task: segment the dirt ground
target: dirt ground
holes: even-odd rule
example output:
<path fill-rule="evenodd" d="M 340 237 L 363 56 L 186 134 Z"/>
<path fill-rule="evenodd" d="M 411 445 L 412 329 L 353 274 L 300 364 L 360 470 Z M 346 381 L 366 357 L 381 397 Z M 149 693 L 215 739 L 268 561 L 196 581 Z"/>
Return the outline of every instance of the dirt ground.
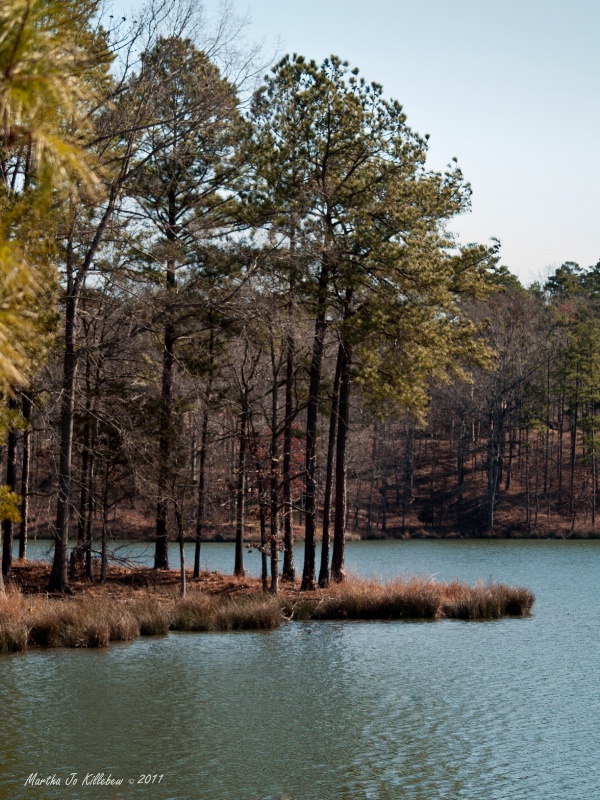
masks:
<path fill-rule="evenodd" d="M 85 595 L 95 597 L 130 598 L 141 592 L 158 595 L 175 595 L 179 593 L 180 583 L 180 570 L 155 570 L 149 567 L 126 568 L 121 566 L 109 566 L 107 570 L 107 583 L 91 582 L 82 576 L 68 584 L 73 595 Z M 187 587 L 215 595 L 234 595 L 254 593 L 262 590 L 261 579 L 248 577 L 240 578 L 215 572 L 202 571 L 199 579 L 194 580 L 190 569 L 186 573 Z M 46 593 L 49 581 L 51 564 L 44 562 L 22 561 L 13 561 L 10 579 L 23 593 Z M 294 585 L 280 581 L 280 594 L 294 596 L 299 594 L 299 580 Z M 318 589 L 313 592 L 302 592 L 303 597 L 321 594 Z"/>

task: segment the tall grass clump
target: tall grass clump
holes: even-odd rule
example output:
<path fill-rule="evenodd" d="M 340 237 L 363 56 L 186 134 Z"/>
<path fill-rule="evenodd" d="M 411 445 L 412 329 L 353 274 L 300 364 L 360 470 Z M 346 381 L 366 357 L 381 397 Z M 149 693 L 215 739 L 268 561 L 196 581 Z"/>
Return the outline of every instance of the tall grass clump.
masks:
<path fill-rule="evenodd" d="M 287 602 L 285 609 L 290 616 L 296 619 L 332 620 L 347 619 L 351 620 L 434 619 L 438 616 L 441 604 L 440 587 L 431 581 L 412 579 L 407 581 L 398 580 L 390 583 L 381 583 L 362 581 L 354 581 L 335 586 L 327 593 L 320 597 L 302 598 L 294 602 Z"/>
<path fill-rule="evenodd" d="M 444 617 L 469 620 L 496 619 L 505 616 L 524 616 L 530 613 L 534 602 L 534 596 L 528 589 L 508 587 L 502 584 L 485 585 L 479 581 L 475 587 L 456 581 L 448 583 L 438 582 L 425 578 L 414 578 L 386 583 L 354 581 L 335 586 L 323 595 L 284 601 L 284 609 L 290 617 L 299 620 L 362 620 L 430 620 Z"/>
<path fill-rule="evenodd" d="M 525 616 L 531 613 L 535 597 L 530 590 L 520 587 L 510 587 L 504 584 L 491 583 L 486 585 L 479 581 L 475 587 L 471 587 L 466 584 L 459 584 L 457 580 L 445 585 L 445 594 L 442 610 L 445 617 L 466 620 L 486 620 L 497 619 L 507 616 Z"/>
<path fill-rule="evenodd" d="M 59 600 L 41 596 L 29 598 L 27 616 L 29 623 L 29 644 L 47 647 L 107 647 L 111 641 L 130 641 L 140 636 L 140 623 L 128 605 L 111 600 L 100 601 L 90 598 L 67 600 Z"/>
<path fill-rule="evenodd" d="M 201 632 L 214 630 L 214 620 L 218 603 L 214 596 L 203 594 L 199 592 L 195 592 L 178 601 L 173 610 L 171 624 L 171 630 Z"/>
<path fill-rule="evenodd" d="M 16 652 L 26 650 L 29 633 L 24 613 L 21 593 L 16 590 L 9 589 L 0 594 L 0 653 Z"/>
<path fill-rule="evenodd" d="M 172 622 L 172 610 L 168 605 L 160 602 L 157 598 L 147 596 L 134 600 L 129 606 L 129 610 L 137 622 L 141 636 L 145 636 L 164 635 L 168 633 Z"/>
<path fill-rule="evenodd" d="M 278 627 L 284 620 L 280 601 L 275 598 L 258 595 L 247 595 L 235 599 L 210 596 L 198 592 L 190 594 L 177 602 L 174 608 L 171 626 L 171 630 L 186 631 L 228 631 L 235 630 L 272 629 Z"/>
<path fill-rule="evenodd" d="M 28 603 L 27 615 L 29 622 L 29 644 L 50 647 L 108 647 L 110 640 L 110 627 L 98 604 L 83 600 L 71 600 L 67 601 L 38 596 L 30 599 Z"/>
<path fill-rule="evenodd" d="M 135 615 L 128 605 L 122 603 L 114 602 L 107 610 L 107 619 L 109 627 L 111 641 L 130 641 L 138 638 L 141 634 L 141 628 L 140 623 Z"/>
<path fill-rule="evenodd" d="M 282 610 L 281 602 L 277 598 L 261 595 L 243 597 L 236 599 L 231 599 L 219 607 L 216 617 L 217 629 L 222 631 L 241 630 L 267 630 L 279 627 L 285 619 Z"/>

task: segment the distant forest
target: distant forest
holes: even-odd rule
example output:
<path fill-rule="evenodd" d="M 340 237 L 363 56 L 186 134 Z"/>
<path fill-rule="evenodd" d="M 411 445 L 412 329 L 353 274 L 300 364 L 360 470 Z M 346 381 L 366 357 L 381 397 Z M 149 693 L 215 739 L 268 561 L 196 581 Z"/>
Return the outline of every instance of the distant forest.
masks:
<path fill-rule="evenodd" d="M 318 64 L 293 54 L 266 71 L 255 55 L 233 47 L 240 30 L 226 15 L 210 36 L 185 4 L 149 6 L 128 29 L 97 24 L 97 2 L 36 4 L 28 17 L 17 0 L 0 13 L 0 108 L 6 121 L 0 135 L 0 261 L 4 282 L 0 298 L 2 572 L 10 576 L 14 538 L 24 559 L 29 536 L 52 536 L 56 542 L 51 588 L 64 590 L 77 574 L 92 577 L 114 538 L 143 537 L 155 541 L 155 569 L 168 569 L 168 540 L 196 541 L 195 575 L 200 571 L 203 540 L 236 540 L 234 573 L 244 575 L 244 543 L 259 547 L 274 591 L 279 580 L 301 577 L 305 589 L 343 578 L 346 538 L 461 536 L 596 536 L 600 391 L 600 267 L 564 263 L 543 283 L 525 289 L 500 261 L 498 245 L 461 244 L 447 227 L 451 220 L 469 209 L 471 189 L 454 160 L 442 174 L 426 166 L 427 140 L 409 129 L 402 106 L 336 56 Z"/>

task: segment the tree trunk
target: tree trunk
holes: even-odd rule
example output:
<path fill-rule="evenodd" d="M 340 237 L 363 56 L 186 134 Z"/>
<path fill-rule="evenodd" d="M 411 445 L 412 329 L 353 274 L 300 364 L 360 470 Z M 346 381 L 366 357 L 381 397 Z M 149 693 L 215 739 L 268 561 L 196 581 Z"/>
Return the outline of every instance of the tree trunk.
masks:
<path fill-rule="evenodd" d="M 271 410 L 270 474 L 270 536 L 271 558 L 271 581 L 270 592 L 274 595 L 278 594 L 279 579 L 278 572 L 279 521 L 279 485 L 278 462 L 278 432 L 277 428 L 278 422 L 278 370 L 276 369 L 274 349 L 272 344 L 271 355 L 273 374 L 272 403 Z"/>
<path fill-rule="evenodd" d="M 381 493 L 382 499 L 381 503 L 382 523 L 381 528 L 382 532 L 387 532 L 388 497 L 388 487 L 389 489 L 387 474 L 387 458 L 382 458 L 382 478 Z"/>
<path fill-rule="evenodd" d="M 350 376 L 352 352 L 349 344 L 345 344 L 341 366 L 336 453 L 334 535 L 331 574 L 332 581 L 340 582 L 345 579 L 344 563 L 345 553 L 347 487 L 346 472 L 347 440 L 349 424 Z"/>
<path fill-rule="evenodd" d="M 67 277 L 67 290 L 65 314 L 65 330 L 62 393 L 60 423 L 60 447 L 56 528 L 55 533 L 55 549 L 52 569 L 48 587 L 49 591 L 68 591 L 68 542 L 69 508 L 71 493 L 72 447 L 75 383 L 77 368 L 77 354 L 75 348 L 75 325 L 80 295 L 93 259 L 97 252 L 108 224 L 116 207 L 123 181 L 128 169 L 132 143 L 130 142 L 120 170 L 118 181 L 112 186 L 108 202 L 80 268 L 75 272 L 73 268 L 73 252 L 72 239 L 68 240 L 66 265 Z"/>
<path fill-rule="evenodd" d="M 572 413 L 570 439 L 571 437 L 570 448 L 570 463 L 569 486 L 569 507 L 571 512 L 573 511 L 574 501 L 574 483 L 576 456 L 577 435 L 578 427 L 579 393 L 579 376 L 576 380 L 574 405 Z"/>
<path fill-rule="evenodd" d="M 292 475 L 292 446 L 293 440 L 292 429 L 294 414 L 293 392 L 295 343 L 293 334 L 289 332 L 287 338 L 285 397 L 285 414 L 283 438 L 283 513 L 284 535 L 284 555 L 282 571 L 282 580 L 292 582 L 295 578 L 293 531 Z"/>
<path fill-rule="evenodd" d="M 10 420 L 10 427 L 7 438 L 7 451 L 5 484 L 11 492 L 16 492 L 16 463 L 17 429 L 13 420 Z M 2 574 L 5 579 L 10 576 L 12 564 L 13 532 L 13 523 L 9 518 L 2 521 L 3 538 L 2 557 Z M 10 396 L 8 402 L 8 409 L 15 414 L 17 410 L 17 401 L 15 397 Z"/>
<path fill-rule="evenodd" d="M 209 406 L 211 399 L 213 378 L 214 356 L 214 327 L 212 323 L 212 313 L 211 311 L 209 347 L 209 367 L 210 371 L 206 391 L 205 402 L 202 419 L 201 437 L 199 459 L 198 491 L 194 567 L 193 579 L 198 579 L 200 574 L 200 564 L 201 546 L 206 509 L 206 461 L 208 438 Z"/>
<path fill-rule="evenodd" d="M 89 475 L 89 466 L 91 435 L 91 365 L 89 352 L 86 357 L 85 381 L 86 395 L 81 464 L 80 483 L 80 501 L 77 530 L 77 545 L 71 556 L 71 567 L 70 580 L 76 580 L 78 569 L 84 561 L 85 547 L 85 539 L 87 527 L 87 516 L 89 504 L 88 499 L 88 494 L 90 490 L 88 483 Z"/>
<path fill-rule="evenodd" d="M 511 485 L 514 452 L 516 441 L 516 432 L 513 423 L 509 429 L 509 449 L 504 490 L 506 494 L 509 490 Z"/>
<path fill-rule="evenodd" d="M 551 406 L 551 368 L 550 357 L 548 357 L 546 375 L 546 409 L 545 432 L 544 465 L 544 475 L 543 492 L 545 496 L 548 491 L 549 469 L 550 440 Z"/>
<path fill-rule="evenodd" d="M 562 507 L 563 501 L 563 447 L 564 425 L 565 390 L 563 385 L 561 396 L 560 410 L 559 414 L 558 439 L 558 491 L 557 504 L 559 511 Z"/>
<path fill-rule="evenodd" d="M 367 510 L 367 521 L 366 530 L 367 538 L 371 536 L 374 502 L 375 484 L 376 480 L 377 468 L 378 433 L 378 425 L 376 421 L 374 424 L 372 452 L 372 466 L 370 482 L 368 507 Z"/>
<path fill-rule="evenodd" d="M 176 336 L 173 322 L 169 319 L 166 323 L 164 329 L 164 342 L 159 437 L 158 496 L 156 511 L 156 539 L 154 565 L 154 569 L 168 569 L 168 505 L 167 492 L 171 470 L 172 410 L 172 397 L 174 354 Z M 167 287 L 171 292 L 175 286 L 175 274 L 174 267 L 171 262 L 167 271 Z"/>
<path fill-rule="evenodd" d="M 412 500 L 414 473 L 414 451 L 415 429 L 414 423 L 411 422 L 408 428 L 406 438 L 405 469 L 403 498 L 402 509 L 402 532 L 405 533 L 406 529 L 406 519 Z"/>
<path fill-rule="evenodd" d="M 178 534 L 180 565 L 180 596 L 185 598 L 186 592 L 186 580 L 185 563 L 184 540 L 184 530 L 183 519 L 181 509 L 178 503 L 175 503 L 175 512 Z"/>
<path fill-rule="evenodd" d="M 594 421 L 593 410 L 592 408 L 591 423 L 591 517 L 592 527 L 595 528 L 596 516 L 596 483 L 597 485 L 596 468 L 595 441 L 595 426 Z"/>
<path fill-rule="evenodd" d="M 228 454 L 229 463 L 230 485 L 231 489 L 230 493 L 229 514 L 229 524 L 234 524 L 236 520 L 237 496 L 235 489 L 237 485 L 237 460 L 236 443 L 237 423 L 232 421 L 230 438 L 230 448 Z"/>
<path fill-rule="evenodd" d="M 534 522 L 533 527 L 534 533 L 537 529 L 539 512 L 539 482 L 540 484 L 539 475 L 540 471 L 539 456 L 539 435 L 536 442 L 536 458 L 534 463 L 535 471 L 535 501 Z"/>
<path fill-rule="evenodd" d="M 317 453 L 316 447 L 317 437 L 318 410 L 325 335 L 327 326 L 326 317 L 326 292 L 328 284 L 328 269 L 324 258 L 319 284 L 319 299 L 315 327 L 310 373 L 307 411 L 304 511 L 305 525 L 305 543 L 303 573 L 301 590 L 311 590 L 315 588 L 315 541 L 317 514 L 316 499 Z"/>
<path fill-rule="evenodd" d="M 31 448 L 32 432 L 31 428 L 32 402 L 30 395 L 24 391 L 22 398 L 22 413 L 25 426 L 23 436 L 23 454 L 21 478 L 21 505 L 20 512 L 21 516 L 19 546 L 19 560 L 25 560 L 27 556 L 28 526 L 30 479 Z"/>
<path fill-rule="evenodd" d="M 48 590 L 64 592 L 68 590 L 68 542 L 69 510 L 71 495 L 72 444 L 73 436 L 75 380 L 77 368 L 77 355 L 75 349 L 75 321 L 78 303 L 78 294 L 71 292 L 67 298 L 65 318 L 65 344 L 60 422 L 60 450 L 58 484 L 57 515 L 55 537 L 55 550 L 52 570 Z"/>
<path fill-rule="evenodd" d="M 88 580 L 93 581 L 92 547 L 93 543 L 93 519 L 95 514 L 96 504 L 94 493 L 97 436 L 98 432 L 98 411 L 101 387 L 101 363 L 97 360 L 95 373 L 93 397 L 93 402 L 90 409 L 86 399 L 86 429 L 84 433 L 84 450 L 87 454 L 87 469 L 82 490 L 82 507 L 80 511 L 80 516 L 84 524 L 84 529 L 83 533 L 85 557 L 85 573 Z M 86 382 L 87 398 L 90 397 L 91 386 L 87 386 L 87 375 Z"/>
<path fill-rule="evenodd" d="M 198 579 L 200 575 L 201 549 L 206 509 L 206 462 L 209 414 L 208 405 L 206 405 L 203 412 L 201 434 L 201 438 L 199 458 L 198 489 L 196 527 L 196 534 L 193 579 Z"/>
<path fill-rule="evenodd" d="M 103 500 L 102 527 L 101 550 L 101 571 L 100 582 L 104 585 L 107 581 L 107 542 L 108 538 L 109 490 L 109 482 L 110 468 L 107 460 L 106 465 L 104 485 Z"/>
<path fill-rule="evenodd" d="M 290 221 L 289 253 L 290 257 L 288 306 L 287 311 L 288 332 L 286 339 L 285 412 L 283 438 L 283 511 L 284 543 L 284 553 L 282 571 L 282 580 L 293 582 L 295 577 L 293 530 L 292 454 L 293 432 L 292 427 L 295 416 L 293 392 L 294 384 L 295 339 L 293 330 L 294 318 L 294 306 L 296 279 L 296 217 L 292 214 Z"/>
<path fill-rule="evenodd" d="M 326 470 L 325 490 L 324 495 L 321 551 L 321 559 L 318 584 L 322 589 L 329 586 L 330 579 L 329 564 L 329 532 L 331 520 L 331 502 L 333 483 L 336 435 L 338 420 L 339 388 L 344 356 L 343 346 L 340 342 L 338 349 L 336 367 L 331 402 Z"/>
<path fill-rule="evenodd" d="M 242 399 L 242 406 L 240 422 L 240 430 L 238 460 L 236 503 L 236 535 L 235 556 L 234 575 L 243 577 L 245 575 L 243 558 L 245 511 L 246 467 L 246 456 L 248 421 L 248 400 L 246 390 Z"/>
<path fill-rule="evenodd" d="M 465 456 L 464 448 L 465 442 L 465 421 L 463 416 L 461 420 L 457 443 L 458 447 L 457 458 L 457 500 L 459 508 L 462 508 L 463 503 L 464 485 L 464 478 Z"/>
<path fill-rule="evenodd" d="M 156 540 L 154 569 L 168 569 L 168 505 L 167 492 L 171 476 L 172 424 L 173 402 L 172 396 L 173 388 L 173 373 L 176 333 L 174 321 L 173 298 L 176 286 L 176 268 L 174 260 L 168 260 L 166 271 L 167 315 L 164 330 L 164 341 L 159 436 L 159 452 L 158 495 L 156 515 Z M 177 239 L 177 211 L 175 190 L 170 188 L 167 196 L 168 210 L 168 221 L 165 234 L 168 245 L 173 245 Z"/>
<path fill-rule="evenodd" d="M 93 521 L 96 506 L 94 497 L 95 460 L 93 450 L 90 455 L 88 470 L 88 477 L 87 481 L 88 487 L 86 518 L 85 551 L 85 571 L 87 579 L 93 581 L 93 562 L 92 558 L 93 540 Z"/>
<path fill-rule="evenodd" d="M 497 428 L 494 411 L 490 411 L 489 416 L 488 446 L 487 461 L 487 482 L 488 486 L 487 499 L 487 523 L 486 527 L 489 532 L 493 531 L 494 523 L 494 511 L 496 499 L 496 490 L 498 479 L 498 440 L 499 432 Z"/>
<path fill-rule="evenodd" d="M 526 500 L 525 518 L 527 531 L 530 532 L 531 524 L 531 503 L 530 486 L 529 441 L 529 429 L 526 429 L 525 434 L 525 478 Z"/>
<path fill-rule="evenodd" d="M 266 499 L 264 487 L 264 483 L 259 471 L 259 476 L 257 480 L 259 496 L 259 517 L 261 544 L 260 553 L 261 551 L 261 575 L 262 589 L 265 593 L 269 590 L 268 583 L 268 561 L 267 548 L 268 544 L 267 527 L 267 516 Z"/>

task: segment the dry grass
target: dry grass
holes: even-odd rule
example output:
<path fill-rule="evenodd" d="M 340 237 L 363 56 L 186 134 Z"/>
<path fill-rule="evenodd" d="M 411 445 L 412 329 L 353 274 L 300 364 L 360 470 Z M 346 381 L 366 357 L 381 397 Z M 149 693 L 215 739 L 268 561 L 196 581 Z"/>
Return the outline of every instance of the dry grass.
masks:
<path fill-rule="evenodd" d="M 226 631 L 276 628 L 285 621 L 280 600 L 260 594 L 242 595 L 236 598 L 193 591 L 184 599 L 179 600 L 168 594 L 161 597 L 143 594 L 133 599 L 82 597 L 59 599 L 42 595 L 23 595 L 14 588 L 0 596 L 0 653 L 24 650 L 29 646 L 56 647 L 107 647 L 111 641 L 128 641 L 142 636 L 165 635 L 171 630 L 186 631 Z"/>
<path fill-rule="evenodd" d="M 168 633 L 172 619 L 171 609 L 169 604 L 163 603 L 157 597 L 142 594 L 142 596 L 127 604 L 128 609 L 138 623 L 141 636 L 164 635 Z"/>
<path fill-rule="evenodd" d="M 282 609 L 281 601 L 274 597 L 256 596 L 252 595 L 235 599 L 230 599 L 219 608 L 215 619 L 221 631 L 262 629 L 261 630 L 273 629 L 281 625 L 285 620 Z"/>
<path fill-rule="evenodd" d="M 313 619 L 318 620 L 337 619 L 435 619 L 439 614 L 441 600 L 437 583 L 415 579 L 407 581 L 396 581 L 388 583 L 380 583 L 369 581 L 354 581 L 336 585 L 319 596 L 307 597 L 300 596 L 293 602 L 287 601 L 284 608 L 291 618 L 302 620 Z"/>
<path fill-rule="evenodd" d="M 0 653 L 4 653 L 22 651 L 26 649 L 28 640 L 28 627 L 24 615 L 22 597 L 19 591 L 11 588 L 0 594 Z"/>
<path fill-rule="evenodd" d="M 82 598 L 66 600 L 58 600 L 41 596 L 34 596 L 26 599 L 26 618 L 29 630 L 28 644 L 52 647 L 107 647 L 111 641 L 127 641 L 137 638 L 141 633 L 141 619 L 129 605 L 108 599 L 100 603 L 91 598 Z"/>
<path fill-rule="evenodd" d="M 200 592 L 194 592 L 174 605 L 171 629 L 182 631 L 218 631 L 272 629 L 281 625 L 284 619 L 280 600 L 260 594 L 243 595 L 238 598 L 225 597 L 205 594 Z"/>
<path fill-rule="evenodd" d="M 483 620 L 496 619 L 506 616 L 525 616 L 530 613 L 535 599 L 533 593 L 527 589 L 520 587 L 512 587 L 502 584 L 484 584 L 479 581 L 475 587 L 471 587 L 466 584 L 459 584 L 456 580 L 451 583 L 445 584 L 445 594 L 442 606 L 442 613 L 449 618 L 468 620 Z"/>
<path fill-rule="evenodd" d="M 354 581 L 335 586 L 320 596 L 306 597 L 299 596 L 295 601 L 286 600 L 285 609 L 290 617 L 301 620 L 314 619 L 322 620 L 331 619 L 416 619 L 427 620 L 445 618 L 477 620 L 494 619 L 504 616 L 524 616 L 530 613 L 535 598 L 528 589 L 512 588 L 502 584 L 485 585 L 479 582 L 475 587 L 455 581 L 449 583 L 423 579 L 413 578 L 384 583 L 369 581 Z"/>
<path fill-rule="evenodd" d="M 90 587 L 90 593 L 64 598 L 39 594 L 23 594 L 13 586 L 0 596 L 0 653 L 25 650 L 29 646 L 60 647 L 107 647 L 111 641 L 129 641 L 141 636 L 164 635 L 170 631 L 199 631 L 267 630 L 276 628 L 288 619 L 303 620 L 428 620 L 444 618 L 467 620 L 486 620 L 509 616 L 525 616 L 530 613 L 534 602 L 534 595 L 527 589 L 478 582 L 475 587 L 456 581 L 446 583 L 416 578 L 385 583 L 354 580 L 334 586 L 327 590 L 304 593 L 288 586 L 278 598 L 267 595 L 258 590 L 259 582 L 252 579 L 237 580 L 211 575 L 203 584 L 191 586 L 186 598 L 180 599 L 168 581 L 163 587 L 149 587 L 113 594 L 110 587 Z"/>

